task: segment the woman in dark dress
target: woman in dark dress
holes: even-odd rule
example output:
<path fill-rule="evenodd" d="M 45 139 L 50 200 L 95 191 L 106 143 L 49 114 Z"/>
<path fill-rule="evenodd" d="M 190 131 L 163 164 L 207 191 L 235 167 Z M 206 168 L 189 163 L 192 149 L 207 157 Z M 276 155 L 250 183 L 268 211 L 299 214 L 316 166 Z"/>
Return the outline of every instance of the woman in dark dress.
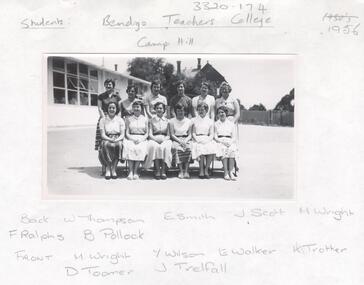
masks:
<path fill-rule="evenodd" d="M 97 124 L 96 130 L 95 145 L 95 150 L 99 152 L 101 140 L 101 136 L 99 124 L 101 119 L 106 117 L 108 105 L 110 102 L 114 102 L 118 105 L 120 98 L 117 94 L 114 93 L 115 83 L 115 81 L 111 79 L 106 79 L 104 83 L 104 88 L 105 86 L 106 91 L 98 96 L 98 106 L 99 118 Z M 102 170 L 102 174 L 106 173 L 105 172 L 105 168 L 103 165 Z"/>

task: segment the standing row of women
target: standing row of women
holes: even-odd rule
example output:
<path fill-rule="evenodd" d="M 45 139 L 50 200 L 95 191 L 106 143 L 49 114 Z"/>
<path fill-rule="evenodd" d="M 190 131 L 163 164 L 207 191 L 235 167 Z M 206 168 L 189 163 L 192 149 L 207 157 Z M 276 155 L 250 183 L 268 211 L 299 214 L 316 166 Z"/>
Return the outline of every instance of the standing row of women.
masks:
<path fill-rule="evenodd" d="M 179 171 L 178 178 L 189 178 L 189 165 L 192 160 L 197 160 L 199 164 L 199 178 L 209 178 L 209 168 L 215 156 L 222 160 L 225 180 L 236 179 L 232 173 L 237 155 L 237 128 L 235 123 L 239 117 L 239 104 L 229 94 L 231 90 L 230 86 L 225 82 L 220 86 L 221 97 L 215 101 L 214 97 L 208 94 L 208 85 L 204 82 L 201 87 L 201 94 L 191 99 L 184 94 L 184 82 L 177 83 L 177 95 L 171 99 L 170 104 L 172 118 L 168 121 L 166 113 L 167 99 L 159 94 L 160 84 L 154 81 L 151 86 L 151 93 L 143 102 L 136 97 L 137 89 L 133 86 L 127 86 L 128 99 L 122 101 L 113 93 L 114 83 L 110 80 L 106 80 L 105 85 L 107 91 L 99 96 L 99 109 L 100 117 L 97 130 L 95 147 L 99 152 L 99 157 L 106 179 L 117 178 L 116 167 L 119 160 L 127 160 L 129 169 L 128 179 L 139 179 L 139 167 L 150 168 L 154 165 L 156 179 L 167 179 L 166 169 L 172 166 L 172 159 L 178 165 Z M 117 116 L 120 111 L 122 116 Z M 217 118 L 214 122 L 215 113 Z"/>

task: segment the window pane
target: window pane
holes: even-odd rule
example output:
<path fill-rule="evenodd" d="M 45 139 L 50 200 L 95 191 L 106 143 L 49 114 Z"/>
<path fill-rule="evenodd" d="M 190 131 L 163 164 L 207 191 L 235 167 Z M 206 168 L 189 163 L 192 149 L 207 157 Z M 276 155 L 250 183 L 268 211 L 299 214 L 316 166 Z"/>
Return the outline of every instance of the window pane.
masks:
<path fill-rule="evenodd" d="M 77 77 L 72 77 L 74 76 L 67 75 L 67 88 L 70 89 L 76 90 L 78 89 L 77 85 L 78 87 L 77 81 L 78 83 Z"/>
<path fill-rule="evenodd" d="M 54 103 L 57 104 L 65 104 L 65 90 L 59 89 L 54 88 L 53 90 L 54 96 Z"/>
<path fill-rule="evenodd" d="M 84 64 L 81 64 L 80 62 L 79 67 L 79 71 L 80 75 L 87 76 L 88 78 L 88 66 Z"/>
<path fill-rule="evenodd" d="M 54 59 L 53 57 L 53 69 L 55 69 L 59 70 L 64 71 L 64 60 L 63 58 L 59 58 L 55 57 Z"/>
<path fill-rule="evenodd" d="M 98 71 L 93 69 L 91 69 L 90 72 L 90 76 L 93 78 L 97 79 L 98 77 Z"/>
<path fill-rule="evenodd" d="M 80 89 L 83 90 L 88 90 L 89 84 L 88 79 L 80 79 L 79 83 L 80 85 Z"/>
<path fill-rule="evenodd" d="M 98 104 L 97 100 L 98 96 L 97 94 L 91 94 L 91 106 L 97 106 L 97 102 Z"/>
<path fill-rule="evenodd" d="M 67 66 L 67 72 L 73 74 L 77 75 L 77 63 L 68 63 Z"/>
<path fill-rule="evenodd" d="M 92 80 L 90 82 L 90 91 L 93 92 L 98 93 L 98 81 Z"/>
<path fill-rule="evenodd" d="M 88 98 L 88 93 L 80 92 L 80 105 L 89 105 L 88 100 L 89 96 Z"/>
<path fill-rule="evenodd" d="M 78 105 L 77 92 L 75 91 L 68 91 L 68 104 L 73 105 Z"/>
<path fill-rule="evenodd" d="M 64 74 L 56 72 L 53 72 L 53 86 L 58 87 L 63 87 L 63 88 L 65 87 L 65 83 Z"/>

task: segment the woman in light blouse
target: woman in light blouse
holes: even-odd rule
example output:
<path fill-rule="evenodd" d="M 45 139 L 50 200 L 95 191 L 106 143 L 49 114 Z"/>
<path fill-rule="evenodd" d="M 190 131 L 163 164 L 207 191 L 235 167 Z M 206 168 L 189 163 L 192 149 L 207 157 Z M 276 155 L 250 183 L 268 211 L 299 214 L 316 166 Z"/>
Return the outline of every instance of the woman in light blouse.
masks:
<path fill-rule="evenodd" d="M 146 117 L 141 114 L 142 108 L 142 102 L 138 100 L 132 104 L 133 111 L 133 115 L 126 119 L 126 138 L 124 141 L 124 145 L 123 158 L 128 161 L 129 169 L 129 174 L 127 178 L 130 180 L 133 179 L 135 180 L 140 178 L 138 172 L 140 164 L 144 161 L 147 153 L 147 149 L 148 141 L 147 143 L 148 131 L 148 121 Z"/>
<path fill-rule="evenodd" d="M 198 116 L 193 120 L 192 129 L 192 136 L 193 140 L 192 147 L 192 159 L 197 159 L 199 162 L 199 178 L 210 178 L 209 173 L 209 168 L 216 152 L 216 144 L 214 140 L 214 121 L 206 114 L 210 107 L 204 102 L 200 102 L 197 107 Z"/>
<path fill-rule="evenodd" d="M 125 124 L 123 119 L 117 115 L 119 112 L 118 104 L 115 102 L 109 102 L 107 106 L 107 113 L 105 117 L 101 119 L 99 124 L 101 136 L 101 141 L 99 155 L 99 159 L 103 167 L 105 167 L 105 179 L 111 179 L 109 178 L 117 179 L 116 169 L 118 162 L 121 158 L 122 151 L 123 145 L 122 145 L 125 133 Z"/>
<path fill-rule="evenodd" d="M 189 171 L 189 166 L 191 159 L 191 120 L 185 117 L 185 107 L 181 104 L 175 104 L 174 110 L 176 117 L 171 119 L 169 125 L 170 129 L 170 133 L 172 141 L 172 153 L 179 168 L 178 178 L 190 178 Z"/>
<path fill-rule="evenodd" d="M 217 113 L 219 120 L 215 122 L 215 140 L 217 143 L 217 149 L 216 156 L 222 160 L 224 172 L 224 180 L 234 180 L 236 179 L 233 173 L 234 166 L 235 162 L 238 152 L 236 141 L 236 127 L 234 123 L 227 119 L 228 111 L 226 107 L 222 106 L 217 109 Z"/>
<path fill-rule="evenodd" d="M 155 173 L 155 179 L 166 179 L 166 167 L 171 167 L 172 157 L 171 149 L 172 143 L 170 139 L 170 133 L 168 125 L 168 119 L 164 116 L 166 109 L 166 105 L 161 102 L 157 102 L 154 106 L 154 110 L 156 115 L 152 117 L 149 121 L 149 136 L 147 157 L 144 166 L 146 168 L 150 168 L 154 161 Z"/>

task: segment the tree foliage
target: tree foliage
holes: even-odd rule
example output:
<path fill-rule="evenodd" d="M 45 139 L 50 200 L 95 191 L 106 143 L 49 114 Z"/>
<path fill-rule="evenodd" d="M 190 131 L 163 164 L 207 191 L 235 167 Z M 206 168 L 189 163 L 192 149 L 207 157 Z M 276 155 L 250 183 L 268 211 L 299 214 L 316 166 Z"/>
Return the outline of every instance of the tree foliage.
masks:
<path fill-rule="evenodd" d="M 266 111 L 266 107 L 262 104 L 261 103 L 259 104 L 255 104 L 248 109 L 251 111 Z"/>
<path fill-rule="evenodd" d="M 290 93 L 282 97 L 280 101 L 277 104 L 273 110 L 286 111 L 294 112 L 294 107 L 293 103 L 294 97 L 294 89 L 295 88 L 291 89 Z"/>

